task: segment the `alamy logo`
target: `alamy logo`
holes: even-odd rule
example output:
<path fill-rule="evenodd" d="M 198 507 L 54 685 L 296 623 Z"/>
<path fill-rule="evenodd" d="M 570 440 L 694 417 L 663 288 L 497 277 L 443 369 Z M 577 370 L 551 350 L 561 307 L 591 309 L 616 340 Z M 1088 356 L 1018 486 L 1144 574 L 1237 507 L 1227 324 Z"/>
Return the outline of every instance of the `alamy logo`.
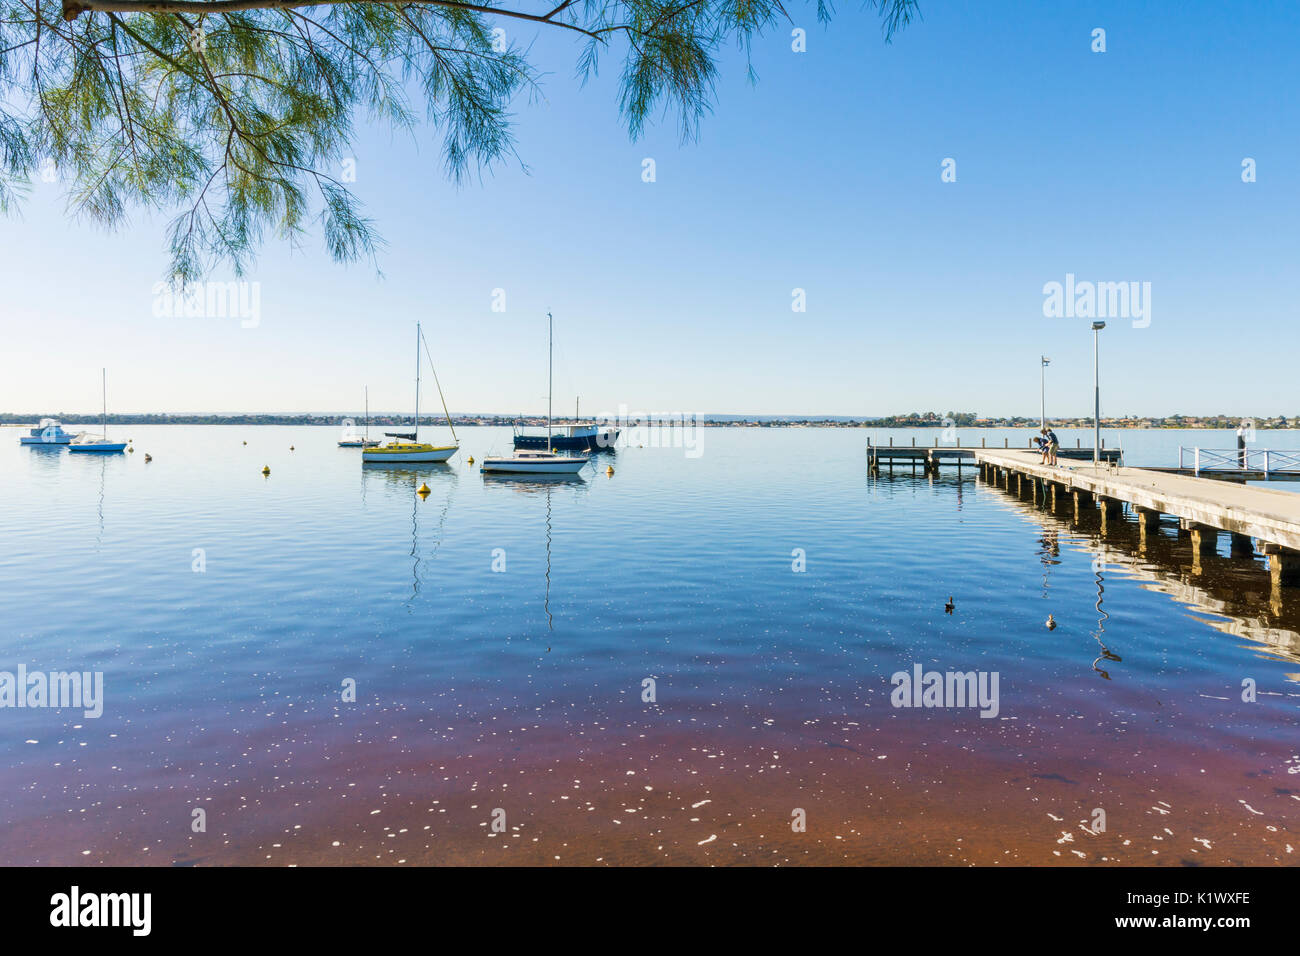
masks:
<path fill-rule="evenodd" d="M 1067 273 L 1064 283 L 1053 281 L 1048 282 L 1041 288 L 1044 296 L 1043 315 L 1048 318 L 1133 319 L 1133 328 L 1149 327 L 1151 319 L 1151 285 L 1150 281 L 1105 282 L 1077 281 L 1074 273 Z"/>
<path fill-rule="evenodd" d="M 922 664 L 916 663 L 911 673 L 903 671 L 896 672 L 890 677 L 895 689 L 891 693 L 891 704 L 896 708 L 980 707 L 980 718 L 996 718 L 999 712 L 999 672 L 923 672 Z"/>
<path fill-rule="evenodd" d="M 178 275 L 171 283 L 159 282 L 152 286 L 153 301 L 152 314 L 156 317 L 179 318 L 239 318 L 243 328 L 257 328 L 260 324 L 260 282 L 234 281 L 229 282 L 203 281 L 183 282 Z"/>
<path fill-rule="evenodd" d="M 27 672 L 25 665 L 19 664 L 16 673 L 0 670 L 0 708 L 83 708 L 84 717 L 97 718 L 103 715 L 103 672 Z"/>
<path fill-rule="evenodd" d="M 694 459 L 702 456 L 702 419 L 697 413 L 629 412 L 627 404 L 620 404 L 618 414 L 602 413 L 596 417 L 595 424 L 602 430 L 614 425 L 620 431 L 616 447 L 683 448 L 686 458 Z M 603 430 L 596 443 L 602 448 L 610 445 Z"/>
<path fill-rule="evenodd" d="M 81 893 L 78 886 L 73 885 L 68 893 L 54 894 L 50 900 L 51 905 L 50 924 L 55 927 L 130 927 L 134 936 L 149 936 L 151 929 L 151 893 Z"/>

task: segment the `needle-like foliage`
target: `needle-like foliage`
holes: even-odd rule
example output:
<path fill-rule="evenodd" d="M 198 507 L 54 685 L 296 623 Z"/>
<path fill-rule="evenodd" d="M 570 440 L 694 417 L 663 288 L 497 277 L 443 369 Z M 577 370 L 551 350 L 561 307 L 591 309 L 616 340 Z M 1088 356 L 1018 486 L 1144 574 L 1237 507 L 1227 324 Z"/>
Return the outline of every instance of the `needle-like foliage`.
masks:
<path fill-rule="evenodd" d="M 572 34 L 581 42 L 579 73 L 590 76 L 605 54 L 622 58 L 620 113 L 634 138 L 659 108 L 675 112 L 688 139 L 711 104 L 719 54 L 728 42 L 747 49 L 751 39 L 787 16 L 779 0 L 548 0 L 555 5 L 533 11 L 452 0 L 301 2 L 290 0 L 22 0 L 0 0 L 0 213 L 10 213 L 36 176 L 66 183 L 71 212 L 108 226 L 119 225 L 133 208 L 156 209 L 174 217 L 169 228 L 172 272 L 189 281 L 221 261 L 242 272 L 269 232 L 295 242 L 317 221 L 331 257 L 344 262 L 373 256 L 379 237 L 346 184 L 345 161 L 355 122 L 379 122 L 410 130 L 418 121 L 417 96 L 441 142 L 447 176 L 454 180 L 514 155 L 510 109 L 519 94 L 537 92 L 540 72 L 494 25 L 513 19 Z M 865 0 L 882 18 L 886 39 L 909 22 L 917 0 Z M 828 0 L 816 0 L 819 20 L 830 18 Z"/>

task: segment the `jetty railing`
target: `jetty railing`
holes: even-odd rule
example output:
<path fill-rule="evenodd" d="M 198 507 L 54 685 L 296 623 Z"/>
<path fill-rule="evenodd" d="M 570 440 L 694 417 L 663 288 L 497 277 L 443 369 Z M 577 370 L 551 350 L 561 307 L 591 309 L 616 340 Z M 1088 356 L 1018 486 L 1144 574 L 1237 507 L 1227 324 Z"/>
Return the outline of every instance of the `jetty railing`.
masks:
<path fill-rule="evenodd" d="M 1265 449 L 1207 449 L 1198 447 L 1188 448 L 1179 446 L 1179 469 L 1191 469 L 1197 477 L 1203 471 L 1217 473 L 1239 471 L 1250 471 L 1261 472 L 1267 477 L 1272 474 L 1300 475 L 1300 451 Z"/>

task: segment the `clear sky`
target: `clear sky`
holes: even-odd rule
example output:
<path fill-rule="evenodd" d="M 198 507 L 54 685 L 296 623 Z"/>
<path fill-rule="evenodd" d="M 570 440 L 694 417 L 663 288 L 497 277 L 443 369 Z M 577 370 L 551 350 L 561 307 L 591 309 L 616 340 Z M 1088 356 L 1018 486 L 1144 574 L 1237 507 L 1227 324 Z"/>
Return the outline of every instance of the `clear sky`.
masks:
<path fill-rule="evenodd" d="M 163 219 L 140 215 L 111 236 L 66 218 L 59 184 L 37 183 L 20 219 L 0 220 L 0 410 L 44 414 L 98 409 L 100 366 L 109 367 L 109 408 L 123 412 L 356 411 L 369 384 L 372 410 L 405 410 L 412 404 L 414 321 L 422 320 L 451 409 L 467 412 L 545 411 L 547 309 L 556 314 L 556 409 L 640 412 L 873 415 L 920 410 L 1037 414 L 1040 353 L 1049 355 L 1048 415 L 1091 412 L 1092 340 L 1088 318 L 1044 318 L 1043 284 L 1064 279 L 1150 282 L 1150 326 L 1112 319 L 1102 335 L 1103 414 L 1300 414 L 1293 373 L 1300 340 L 1295 290 L 1300 180 L 1300 3 L 922 2 L 922 17 L 885 46 L 876 16 L 846 3 L 828 29 L 816 25 L 811 6 L 793 5 L 794 24 L 808 29 L 807 53 L 792 53 L 789 26 L 755 43 L 756 87 L 747 82 L 741 56 L 725 53 L 716 107 L 695 143 L 682 144 L 670 115 L 634 144 L 618 121 L 615 61 L 584 88 L 574 79 L 579 44 L 511 20 L 501 24 L 548 70 L 542 103 L 519 102 L 516 131 L 526 171 L 510 165 L 458 188 L 444 180 L 436 130 L 422 127 L 416 141 L 375 128 L 358 132 L 356 191 L 387 241 L 379 266 L 333 264 L 315 234 L 297 251 L 271 240 L 248 279 L 260 283 L 260 320 L 155 317 L 152 290 L 167 268 Z M 1241 181 L 1245 157 L 1256 160 L 1257 182 Z M 806 290 L 806 312 L 791 311 L 793 289 Z M 940 181 L 945 158 L 956 160 L 956 182 Z M 1094 28 L 1106 30 L 1106 53 L 1092 52 Z M 643 158 L 655 159 L 656 182 L 642 182 Z M 493 289 L 506 290 L 506 312 L 492 312 Z"/>

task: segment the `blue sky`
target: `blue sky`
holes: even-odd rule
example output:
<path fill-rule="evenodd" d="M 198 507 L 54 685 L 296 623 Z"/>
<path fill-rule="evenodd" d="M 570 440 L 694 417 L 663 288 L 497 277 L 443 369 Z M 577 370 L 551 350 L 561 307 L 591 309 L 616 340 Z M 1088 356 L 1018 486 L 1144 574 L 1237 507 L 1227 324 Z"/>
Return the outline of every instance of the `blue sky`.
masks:
<path fill-rule="evenodd" d="M 544 412 L 547 308 L 556 314 L 556 408 L 568 411 L 579 393 L 585 410 L 871 415 L 922 410 L 1037 414 L 1039 353 L 1050 355 L 1048 415 L 1091 411 L 1092 342 L 1087 319 L 1044 318 L 1042 285 L 1073 273 L 1081 280 L 1151 282 L 1151 325 L 1112 320 L 1101 338 L 1104 414 L 1300 414 L 1291 374 L 1300 337 L 1294 288 L 1300 160 L 1296 67 L 1300 4 L 922 2 L 923 17 L 885 46 L 875 16 L 847 4 L 824 30 L 806 5 L 790 7 L 809 49 L 792 53 L 789 26 L 754 44 L 757 86 L 748 84 L 740 55 L 724 53 L 716 106 L 697 142 L 681 144 L 675 118 L 667 115 L 634 144 L 617 116 L 616 61 L 583 88 L 574 77 L 579 44 L 510 20 L 501 25 L 548 70 L 541 103 L 519 103 L 515 134 L 527 171 L 508 165 L 458 188 L 444 180 L 437 131 L 423 126 L 415 141 L 377 128 L 358 132 L 356 191 L 388 243 L 379 265 L 336 266 L 313 234 L 298 251 L 270 241 L 247 279 L 260 282 L 260 321 L 153 316 L 153 288 L 167 270 L 163 219 L 139 215 L 111 236 L 66 217 L 58 184 L 37 183 L 20 219 L 3 220 L 0 410 L 40 413 L 97 409 L 100 366 L 109 366 L 110 407 L 122 411 L 354 411 L 367 384 L 375 411 L 411 407 L 414 321 L 423 321 L 453 411 Z M 1242 158 L 1257 161 L 1257 182 L 1241 182 Z M 1106 29 L 1106 53 L 1092 53 L 1092 30 Z M 792 289 L 806 290 L 807 312 L 792 312 Z M 957 182 L 941 182 L 941 162 L 955 159 Z M 656 182 L 642 182 L 643 158 L 656 160 Z M 491 311 L 493 289 L 506 290 L 506 312 Z"/>

